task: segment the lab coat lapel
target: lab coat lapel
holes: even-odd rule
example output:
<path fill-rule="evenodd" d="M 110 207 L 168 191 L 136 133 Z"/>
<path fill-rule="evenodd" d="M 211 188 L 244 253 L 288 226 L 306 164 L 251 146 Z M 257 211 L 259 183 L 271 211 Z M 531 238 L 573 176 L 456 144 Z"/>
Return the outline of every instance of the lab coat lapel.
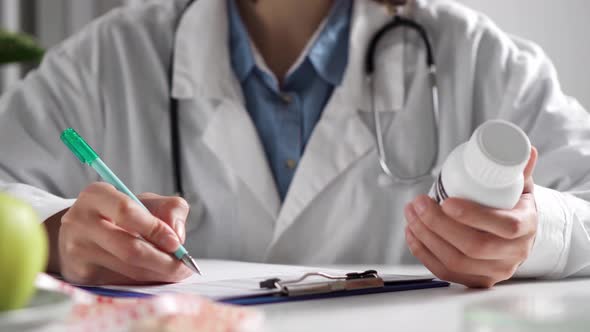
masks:
<path fill-rule="evenodd" d="M 278 193 L 261 143 L 255 128 L 244 106 L 244 100 L 239 83 L 236 78 L 231 67 L 228 41 L 228 25 L 226 1 L 214 0 L 198 0 L 189 8 L 180 22 L 176 38 L 176 45 L 174 63 L 172 95 L 179 99 L 193 99 L 198 100 L 206 114 L 203 118 L 207 121 L 202 137 L 204 143 L 226 166 L 229 171 L 237 175 L 257 199 L 274 221 L 277 217 L 280 205 Z"/>
<path fill-rule="evenodd" d="M 368 110 L 370 105 L 369 92 L 362 65 L 370 38 L 390 17 L 383 7 L 371 1 L 355 1 L 352 20 L 349 54 L 349 63 L 341 86 L 335 89 L 332 97 L 324 111 L 321 119 L 316 126 L 292 182 L 280 212 L 271 247 L 277 242 L 286 229 L 290 227 L 302 213 L 324 189 L 341 176 L 358 160 L 375 148 L 375 138 L 358 113 L 364 110 Z"/>
<path fill-rule="evenodd" d="M 323 117 L 316 127 L 299 165 L 284 202 L 276 225 L 274 241 L 278 240 L 280 236 L 312 202 L 322 191 L 346 171 L 351 165 L 374 147 L 374 137 L 359 116 L 356 110 L 350 109 L 350 105 L 345 102 L 348 98 L 340 94 L 336 98 L 340 100 L 333 100 L 325 111 L 332 113 L 342 111 L 348 107 L 347 115 Z"/>
<path fill-rule="evenodd" d="M 273 219 L 277 217 L 280 205 L 278 193 L 265 154 L 254 125 L 244 107 L 230 100 L 224 100 L 217 108 L 208 122 L 202 138 L 204 142 L 208 147 L 219 159 L 247 185 L 252 193 Z"/>

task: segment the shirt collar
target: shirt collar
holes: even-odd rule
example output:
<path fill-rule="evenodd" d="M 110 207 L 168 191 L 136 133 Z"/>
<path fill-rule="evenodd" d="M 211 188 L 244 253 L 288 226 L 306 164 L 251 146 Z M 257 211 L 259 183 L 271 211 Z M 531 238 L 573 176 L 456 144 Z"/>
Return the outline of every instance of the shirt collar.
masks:
<path fill-rule="evenodd" d="M 172 78 L 172 97 L 179 99 L 188 99 L 201 96 L 211 99 L 229 99 L 243 103 L 242 90 L 231 63 L 227 1 L 213 0 L 200 0 L 195 2 L 180 19 L 180 23 L 175 38 Z M 331 99 L 331 103 L 346 106 L 340 108 L 339 112 L 344 115 L 349 114 L 346 110 L 370 109 L 368 97 L 370 92 L 366 83 L 363 67 L 367 47 L 372 36 L 385 24 L 391 20 L 389 13 L 382 5 L 374 1 L 352 1 L 353 5 L 349 36 L 348 63 L 341 82 Z M 417 0 L 409 2 L 413 5 L 409 13 L 419 19 L 424 19 L 421 10 L 429 5 L 427 0 Z M 389 66 L 403 66 L 402 62 L 389 64 Z M 401 34 L 396 34 L 397 38 L 401 38 Z M 182 8 L 177 8 L 178 14 Z"/>
<path fill-rule="evenodd" d="M 321 32 L 312 40 L 313 44 L 303 52 L 309 52 L 305 55 L 321 78 L 334 85 L 339 85 L 343 78 L 348 59 L 349 30 L 351 18 L 352 0 L 336 0 L 326 21 L 320 25 Z M 228 0 L 229 33 L 232 66 L 239 81 L 243 82 L 257 65 L 249 35 L 241 18 L 234 0 Z"/>
<path fill-rule="evenodd" d="M 352 0 L 336 0 L 333 6 L 321 33 L 310 50 L 308 57 L 315 69 L 322 78 L 333 85 L 340 85 L 347 65 L 348 59 L 349 31 L 351 18 Z"/>

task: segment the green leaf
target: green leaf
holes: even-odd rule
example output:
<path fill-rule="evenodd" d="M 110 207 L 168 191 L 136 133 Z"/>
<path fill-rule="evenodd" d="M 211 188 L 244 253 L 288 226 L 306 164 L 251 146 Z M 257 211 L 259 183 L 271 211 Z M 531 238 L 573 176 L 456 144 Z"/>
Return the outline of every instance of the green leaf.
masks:
<path fill-rule="evenodd" d="M 31 36 L 25 34 L 13 33 L 2 30 L 0 30 L 0 65 L 9 63 L 28 62 L 39 62 L 42 58 L 45 52 Z"/>

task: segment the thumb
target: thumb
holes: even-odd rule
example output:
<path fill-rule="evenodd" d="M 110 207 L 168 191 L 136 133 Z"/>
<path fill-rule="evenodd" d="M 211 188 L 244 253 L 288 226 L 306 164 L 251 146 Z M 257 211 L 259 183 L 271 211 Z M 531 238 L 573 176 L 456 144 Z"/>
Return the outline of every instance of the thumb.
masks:
<path fill-rule="evenodd" d="M 150 212 L 155 216 L 170 226 L 174 230 L 182 244 L 184 244 L 186 236 L 185 225 L 190 209 L 188 203 L 183 198 L 175 196 L 163 196 L 151 193 L 145 193 L 138 196 L 138 197 Z"/>
<path fill-rule="evenodd" d="M 523 193 L 532 193 L 534 189 L 534 182 L 532 176 L 537 162 L 538 156 L 538 152 L 534 145 L 531 149 L 529 160 L 523 172 L 524 178 L 524 188 Z"/>

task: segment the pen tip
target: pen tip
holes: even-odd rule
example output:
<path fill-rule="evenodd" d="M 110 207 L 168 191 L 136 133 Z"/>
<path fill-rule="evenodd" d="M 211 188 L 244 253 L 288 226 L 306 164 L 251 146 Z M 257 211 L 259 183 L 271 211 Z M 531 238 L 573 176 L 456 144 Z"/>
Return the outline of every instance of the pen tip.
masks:
<path fill-rule="evenodd" d="M 182 260 L 185 265 L 194 272 L 200 275 L 203 275 L 201 271 L 196 263 L 192 257 L 187 254 L 182 257 Z"/>

